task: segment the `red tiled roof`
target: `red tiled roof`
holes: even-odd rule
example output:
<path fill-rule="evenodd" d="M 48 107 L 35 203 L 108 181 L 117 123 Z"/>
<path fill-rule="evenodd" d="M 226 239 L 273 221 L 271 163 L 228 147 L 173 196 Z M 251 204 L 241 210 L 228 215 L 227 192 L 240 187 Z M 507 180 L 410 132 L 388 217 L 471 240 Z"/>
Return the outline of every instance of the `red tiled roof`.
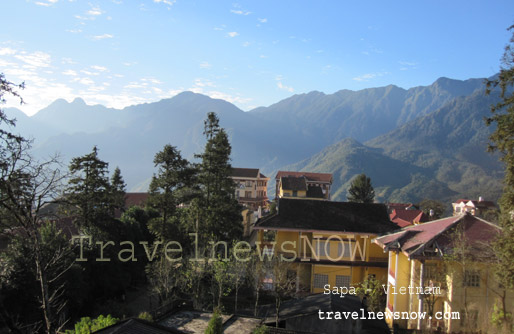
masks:
<path fill-rule="evenodd" d="M 405 227 L 411 225 L 415 223 L 426 222 L 428 221 L 428 216 L 421 210 L 411 210 L 393 209 L 393 211 L 390 215 L 390 219 L 401 227 Z"/>
<path fill-rule="evenodd" d="M 312 182 L 313 181 L 321 182 L 332 183 L 332 174 L 328 173 L 320 173 L 304 172 L 282 171 L 278 171 L 275 177 L 276 180 L 278 181 L 281 177 L 285 177 L 289 176 L 298 177 L 304 176 L 307 180 Z"/>
<path fill-rule="evenodd" d="M 445 218 L 423 224 L 411 226 L 404 228 L 398 232 L 376 238 L 374 242 L 386 249 L 398 249 L 410 257 L 423 256 L 423 251 L 436 242 L 438 246 L 443 252 L 453 247 L 454 241 L 450 235 L 446 232 L 454 229 L 458 226 L 461 226 L 463 230 L 463 236 L 473 249 L 479 250 L 486 243 L 490 243 L 501 230 L 498 226 L 469 214 Z"/>

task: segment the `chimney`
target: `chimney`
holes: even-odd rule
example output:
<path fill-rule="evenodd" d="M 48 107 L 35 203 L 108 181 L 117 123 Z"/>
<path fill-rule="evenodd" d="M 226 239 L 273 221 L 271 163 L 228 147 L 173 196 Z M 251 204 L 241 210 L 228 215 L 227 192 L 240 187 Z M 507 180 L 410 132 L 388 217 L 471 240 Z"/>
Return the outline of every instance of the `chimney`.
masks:
<path fill-rule="evenodd" d="M 434 211 L 435 210 L 431 209 L 429 211 L 429 216 L 432 217 L 434 216 Z"/>
<path fill-rule="evenodd" d="M 482 202 L 483 201 L 483 197 L 481 196 L 479 196 L 479 202 Z"/>

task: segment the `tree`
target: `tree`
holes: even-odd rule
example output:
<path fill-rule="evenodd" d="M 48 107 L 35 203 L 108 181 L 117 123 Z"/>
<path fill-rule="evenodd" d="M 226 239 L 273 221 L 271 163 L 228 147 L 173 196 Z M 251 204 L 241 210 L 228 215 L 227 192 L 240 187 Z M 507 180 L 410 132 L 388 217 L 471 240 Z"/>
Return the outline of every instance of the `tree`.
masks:
<path fill-rule="evenodd" d="M 179 222 L 177 215 L 177 206 L 190 200 L 191 194 L 190 188 L 193 182 L 194 170 L 186 159 L 182 158 L 180 152 L 176 147 L 169 145 L 165 145 L 163 149 L 155 155 L 154 164 L 158 168 L 158 172 L 152 178 L 149 189 L 148 206 L 152 207 L 160 213 L 160 217 L 154 220 L 151 225 L 151 230 L 162 239 L 173 236 L 175 236 L 175 241 L 179 230 L 178 226 Z"/>
<path fill-rule="evenodd" d="M 364 174 L 360 174 L 353 180 L 349 189 L 347 198 L 349 202 L 364 203 L 373 203 L 374 201 L 375 193 L 371 183 L 371 179 Z"/>
<path fill-rule="evenodd" d="M 375 312 L 379 312 L 385 309 L 386 303 L 386 296 L 382 286 L 382 282 L 371 276 L 366 279 L 360 283 L 359 287 L 356 289 L 356 293 L 360 296 L 368 310 Z"/>
<path fill-rule="evenodd" d="M 110 314 L 106 316 L 100 315 L 96 318 L 92 319 L 89 317 L 83 317 L 79 322 L 74 325 L 74 330 L 67 330 L 65 334 L 88 334 L 92 333 L 109 326 L 116 324 L 119 320 L 119 319 L 112 317 Z"/>
<path fill-rule="evenodd" d="M 430 199 L 425 199 L 420 202 L 419 202 L 417 206 L 427 215 L 430 216 L 430 220 L 435 220 L 443 217 L 444 212 L 445 213 L 446 209 L 446 205 L 443 203 L 439 201 Z M 432 215 L 429 214 L 432 212 Z"/>
<path fill-rule="evenodd" d="M 502 196 L 499 202 L 501 214 L 500 217 L 500 226 L 504 229 L 494 244 L 494 249 L 499 261 L 495 271 L 496 275 L 503 286 L 510 290 L 514 290 L 514 248 L 514 136 L 514 25 L 508 28 L 513 34 L 505 48 L 499 75 L 494 79 L 487 82 L 487 94 L 490 94 L 499 87 L 500 91 L 500 101 L 491 107 L 492 116 L 486 119 L 486 125 L 497 125 L 490 137 L 489 151 L 494 152 L 500 152 L 501 158 L 505 165 L 504 187 Z M 503 310 L 503 321 L 506 327 L 510 326 L 507 311 Z"/>
<path fill-rule="evenodd" d="M 111 178 L 110 184 L 113 207 L 115 210 L 119 210 L 121 213 L 124 209 L 125 205 L 126 185 L 121 174 L 119 167 L 116 167 L 113 174 Z"/>
<path fill-rule="evenodd" d="M 75 223 L 91 235 L 97 235 L 107 228 L 106 223 L 112 219 L 114 211 L 116 205 L 113 196 L 113 191 L 108 176 L 108 163 L 101 160 L 98 156 L 98 150 L 95 145 L 91 153 L 78 157 L 72 158 L 69 168 L 72 177 L 68 183 L 66 201 L 72 206 L 72 210 L 76 215 Z M 122 191 L 118 182 L 116 192 Z"/>
<path fill-rule="evenodd" d="M 201 196 L 195 205 L 199 208 L 198 213 L 197 223 L 202 223 L 202 226 L 196 226 L 196 231 L 200 233 L 200 241 L 204 243 L 207 239 L 229 241 L 236 240 L 242 236 L 243 228 L 242 223 L 241 208 L 235 197 L 235 185 L 233 181 L 230 177 L 232 169 L 230 161 L 231 148 L 226 131 L 219 126 L 219 120 L 215 113 L 212 112 L 207 115 L 207 119 L 204 123 L 204 135 L 206 136 L 207 142 L 203 153 L 196 157 L 201 159 L 198 168 L 198 179 L 201 191 Z"/>
<path fill-rule="evenodd" d="M 214 311 L 212 316 L 205 331 L 205 334 L 221 334 L 223 331 L 223 319 L 222 319 L 220 310 L 217 307 Z"/>
<path fill-rule="evenodd" d="M 43 225 L 45 218 L 42 210 L 43 206 L 52 201 L 60 194 L 63 176 L 60 171 L 58 160 L 53 158 L 43 162 L 36 161 L 29 153 L 30 143 L 22 137 L 14 134 L 6 129 L 0 129 L 0 224 L 13 228 L 26 238 L 25 242 L 32 247 L 32 262 L 38 283 L 41 311 L 42 309 L 44 328 L 47 333 L 55 333 L 60 327 L 58 315 L 66 303 L 62 298 L 62 286 L 53 284 L 71 267 L 65 265 L 62 261 L 63 257 L 60 252 L 47 256 L 44 237 L 39 227 Z M 0 74 L 0 103 L 5 103 L 5 93 L 20 98 L 15 88 L 23 88 L 23 84 L 17 86 L 6 80 L 3 74 Z M 0 125 L 11 127 L 15 125 L 15 121 L 8 118 L 2 110 L 0 110 Z M 17 331 L 17 327 L 10 330 Z M 0 272 L 5 269 L 0 268 Z"/>

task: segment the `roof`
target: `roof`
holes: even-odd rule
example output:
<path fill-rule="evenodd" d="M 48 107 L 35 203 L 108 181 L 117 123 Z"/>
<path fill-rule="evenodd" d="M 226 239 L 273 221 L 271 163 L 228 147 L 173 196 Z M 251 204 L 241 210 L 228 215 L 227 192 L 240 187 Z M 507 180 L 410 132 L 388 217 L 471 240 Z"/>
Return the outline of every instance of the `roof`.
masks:
<path fill-rule="evenodd" d="M 345 295 L 343 299 L 339 294 L 314 294 L 301 298 L 288 300 L 281 303 L 279 314 L 280 321 L 307 316 L 315 316 L 317 319 L 319 312 L 356 312 L 360 313 L 363 307 L 360 297 L 353 295 Z M 384 320 L 370 319 L 361 319 L 362 323 L 362 333 L 390 333 L 390 332 Z M 326 324 L 326 320 L 318 319 L 320 321 L 312 322 L 313 321 L 302 322 L 303 327 L 301 330 L 307 332 L 313 332 L 318 333 L 331 327 L 318 327 Z M 267 323 L 275 323 L 275 304 L 263 306 L 260 311 L 261 316 L 267 318 Z M 348 321 L 355 321 L 350 318 Z"/>
<path fill-rule="evenodd" d="M 186 332 L 156 324 L 148 321 L 136 318 L 130 318 L 110 326 L 94 332 L 94 333 L 109 334 L 167 334 L 171 333 L 180 334 L 185 334 Z"/>
<path fill-rule="evenodd" d="M 359 233 L 368 233 L 379 234 L 394 231 L 399 227 L 390 221 L 387 212 L 386 206 L 382 204 L 371 204 L 344 202 L 323 201 L 307 199 L 296 199 L 280 198 L 278 204 L 278 212 L 260 219 L 255 225 L 255 229 L 307 231 L 350 232 Z"/>
<path fill-rule="evenodd" d="M 404 227 L 415 224 L 413 223 L 427 222 L 429 217 L 421 210 L 416 210 L 410 209 L 406 210 L 402 209 L 393 209 L 393 211 L 390 215 L 390 219 L 400 227 Z"/>
<path fill-rule="evenodd" d="M 149 196 L 149 193 L 143 192 L 130 192 L 125 194 L 125 208 L 129 208 L 133 206 L 144 206 Z"/>
<path fill-rule="evenodd" d="M 285 176 L 280 178 L 281 186 L 283 190 L 302 191 L 306 191 L 307 187 L 306 178 L 304 177 Z"/>
<path fill-rule="evenodd" d="M 251 168 L 232 168 L 231 174 L 230 175 L 231 177 L 252 178 L 268 178 L 261 173 L 260 173 L 259 169 Z"/>
<path fill-rule="evenodd" d="M 496 207 L 495 203 L 491 201 L 479 200 L 459 199 L 453 204 L 458 204 L 463 203 L 466 205 L 471 203 L 472 204 L 476 207 L 483 208 L 494 208 Z"/>
<path fill-rule="evenodd" d="M 168 316 L 162 319 L 159 323 L 160 325 L 178 330 L 179 332 L 190 333 L 204 333 L 213 314 L 208 312 L 192 311 L 179 311 Z M 230 315 L 226 315 L 222 314 L 221 316 L 224 325 L 231 317 Z"/>
<path fill-rule="evenodd" d="M 450 252 L 454 246 L 456 241 L 451 233 L 461 226 L 463 235 L 460 239 L 464 238 L 469 246 L 479 252 L 483 251 L 484 245 L 489 244 L 500 233 L 501 228 L 491 223 L 467 213 L 466 214 L 437 220 L 418 225 L 410 226 L 403 229 L 397 232 L 376 238 L 374 242 L 379 245 L 385 250 L 400 250 L 410 258 L 415 257 L 439 257 L 441 252 Z M 437 246 L 439 255 L 428 251 L 431 248 Z"/>
<path fill-rule="evenodd" d="M 308 187 L 308 188 L 306 196 L 309 198 L 321 198 L 321 199 L 325 198 L 325 194 L 324 196 L 323 191 L 321 188 L 322 187 L 314 186 L 313 186 Z"/>
<path fill-rule="evenodd" d="M 282 171 L 278 171 L 275 177 L 276 180 L 278 180 L 282 177 L 288 176 L 299 177 L 303 176 L 306 177 L 307 181 L 310 182 L 315 182 L 332 183 L 332 174 L 328 173 L 320 173 L 304 172 Z"/>

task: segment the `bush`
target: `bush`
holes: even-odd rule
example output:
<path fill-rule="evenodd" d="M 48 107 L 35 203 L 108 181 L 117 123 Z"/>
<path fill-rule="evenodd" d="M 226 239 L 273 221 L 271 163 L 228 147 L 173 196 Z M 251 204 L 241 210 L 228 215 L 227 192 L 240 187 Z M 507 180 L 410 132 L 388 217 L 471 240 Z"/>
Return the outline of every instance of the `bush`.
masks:
<path fill-rule="evenodd" d="M 208 326 L 205 331 L 205 334 L 222 334 L 223 321 L 221 315 L 221 313 L 219 309 L 215 309 L 213 315 L 208 324 Z"/>
<path fill-rule="evenodd" d="M 266 325 L 262 325 L 260 326 L 255 328 L 252 332 L 252 334 L 265 334 L 269 333 L 268 327 Z"/>
<path fill-rule="evenodd" d="M 139 319 L 145 320 L 151 322 L 153 322 L 153 318 L 151 314 L 147 312 L 141 312 L 138 316 Z"/>
<path fill-rule="evenodd" d="M 93 332 L 115 324 L 119 321 L 119 319 L 112 317 L 109 313 L 106 317 L 102 315 L 98 316 L 98 318 L 92 320 L 90 317 L 83 317 L 79 322 L 75 324 L 74 330 L 67 330 L 65 334 L 89 334 Z"/>

